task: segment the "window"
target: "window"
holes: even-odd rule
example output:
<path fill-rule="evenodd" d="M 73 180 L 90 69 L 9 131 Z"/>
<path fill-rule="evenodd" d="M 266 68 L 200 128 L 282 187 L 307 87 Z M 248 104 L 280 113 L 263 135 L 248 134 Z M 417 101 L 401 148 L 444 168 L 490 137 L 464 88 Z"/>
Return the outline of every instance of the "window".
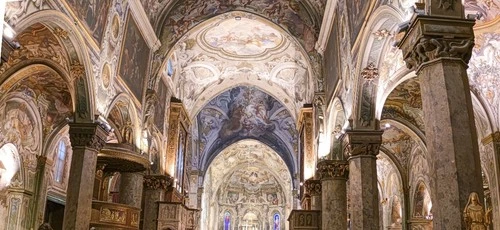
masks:
<path fill-rule="evenodd" d="M 273 230 L 278 230 L 282 229 L 280 227 L 280 217 L 279 213 L 275 213 L 273 217 L 274 222 L 273 226 Z"/>
<path fill-rule="evenodd" d="M 54 178 L 56 182 L 61 183 L 63 178 L 65 168 L 66 152 L 66 144 L 61 140 L 58 145 L 57 151 L 55 173 L 55 178 Z"/>
<path fill-rule="evenodd" d="M 229 212 L 225 212 L 224 217 L 224 228 L 222 229 L 226 230 L 230 230 L 231 228 L 231 216 Z"/>

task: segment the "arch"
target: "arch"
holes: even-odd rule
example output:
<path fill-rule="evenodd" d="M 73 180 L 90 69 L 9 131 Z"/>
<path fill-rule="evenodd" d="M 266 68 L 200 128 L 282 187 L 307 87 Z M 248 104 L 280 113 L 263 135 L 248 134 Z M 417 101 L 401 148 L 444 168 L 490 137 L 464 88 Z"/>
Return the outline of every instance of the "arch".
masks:
<path fill-rule="evenodd" d="M 380 66 L 380 61 L 383 50 L 387 50 L 391 45 L 389 40 L 386 36 L 381 39 L 376 38 L 372 33 L 378 30 L 384 29 L 390 31 L 397 27 L 398 22 L 403 21 L 402 16 L 397 10 L 389 6 L 385 5 L 378 8 L 370 18 L 361 36 L 365 42 L 361 46 L 360 50 L 364 50 L 366 55 L 359 55 L 356 61 L 356 69 L 360 72 L 360 76 L 354 84 L 354 98 L 357 98 L 353 105 L 353 110 L 354 126 L 361 128 L 378 128 L 377 108 L 377 100 L 380 90 L 379 86 L 381 81 L 378 70 Z"/>
<path fill-rule="evenodd" d="M 76 90 L 74 103 L 76 113 L 79 115 L 75 116 L 75 120 L 80 121 L 94 120 L 95 106 L 95 100 L 93 92 L 94 92 L 95 84 L 92 70 L 93 66 L 87 50 L 88 47 L 80 44 L 86 44 L 85 40 L 80 31 L 74 24 L 72 20 L 63 13 L 56 10 L 41 10 L 31 14 L 16 24 L 16 30 L 23 31 L 32 25 L 37 23 L 41 23 L 53 31 L 57 28 L 63 31 L 67 32 L 67 42 L 62 43 L 67 49 L 67 51 L 75 53 L 67 56 L 71 58 L 74 56 L 75 58 L 66 71 L 71 79 L 75 79 L 73 88 L 78 89 L 83 87 L 83 90 Z"/>
<path fill-rule="evenodd" d="M 405 211 L 407 209 L 406 200 L 407 194 L 409 194 L 408 189 L 408 182 L 405 177 L 406 174 L 400 162 L 390 150 L 382 146 L 380 148 L 380 152 L 377 158 L 377 177 L 379 193 L 379 198 L 384 206 L 380 207 L 382 212 L 380 214 L 382 218 L 381 225 L 388 227 L 392 225 L 392 209 L 393 199 L 396 195 L 400 199 L 399 204 L 400 211 L 399 212 L 399 221 L 394 224 L 399 226 L 407 220 L 409 219 Z"/>
<path fill-rule="evenodd" d="M 295 119 L 303 103 L 309 103 L 312 98 L 316 83 L 311 62 L 308 55 L 293 37 L 288 36 L 287 32 L 275 26 L 273 22 L 261 16 L 245 11 L 230 11 L 220 15 L 214 16 L 198 24 L 184 34 L 182 38 L 178 39 L 171 49 L 160 51 L 166 54 L 165 58 L 159 68 L 158 76 L 163 76 L 171 82 L 177 90 L 176 94 L 185 104 L 190 117 L 194 118 L 205 101 L 235 86 L 246 84 L 240 80 L 245 79 L 282 101 L 292 113 Z M 205 44 L 200 37 L 212 24 L 217 25 L 235 17 L 239 17 L 241 21 L 248 18 L 263 26 L 275 29 L 283 41 L 277 48 L 266 49 L 262 54 L 248 56 L 224 52 Z M 300 82 L 290 82 L 286 87 L 277 80 L 280 73 L 283 69 L 295 67 L 300 77 Z M 172 60 L 171 56 L 176 56 L 174 66 L 182 70 L 176 72 L 179 76 L 175 75 L 171 78 L 166 76 L 168 61 Z M 196 78 L 195 68 L 203 69 L 208 75 L 200 79 Z M 296 84 L 307 85 L 304 89 L 293 89 Z M 256 66 L 260 65 L 264 62 L 269 65 L 267 70 Z M 258 62 L 249 63 L 244 61 L 250 57 Z M 277 55 L 286 51 L 288 55 Z M 301 94 L 303 98 L 297 97 L 296 94 Z M 272 64 L 271 62 L 279 63 L 279 65 Z M 231 64 L 217 64 L 229 62 Z M 197 53 L 207 54 L 201 56 Z M 189 55 L 197 55 L 196 58 Z M 296 101 L 299 98 L 303 100 Z M 228 66 L 232 68 L 224 68 Z M 185 87 L 193 87 L 188 89 Z M 298 70 L 303 70 L 303 73 Z"/>
<path fill-rule="evenodd" d="M 141 137 L 141 119 L 139 119 L 138 113 L 132 98 L 128 94 L 124 93 L 119 93 L 110 103 L 106 110 L 105 115 L 104 115 L 108 121 L 112 118 L 110 113 L 114 110 L 112 109 L 117 109 L 122 115 L 127 112 L 127 117 L 131 123 L 132 127 L 132 143 L 128 143 L 138 146 L 136 147 L 141 147 L 140 144 L 142 142 Z M 128 128 L 126 127 L 113 127 L 116 128 L 115 132 L 121 132 L 123 128 Z M 120 136 L 119 140 L 125 141 L 122 139 L 124 138 L 122 134 Z M 125 109 L 123 107 L 126 105 Z M 126 123 L 122 125 L 127 125 Z M 117 124 L 113 124 L 116 126 Z"/>
<path fill-rule="evenodd" d="M 410 79 L 417 77 L 415 73 L 415 71 L 410 71 L 405 67 L 404 66 L 403 71 L 398 72 L 387 81 L 387 84 L 385 88 L 380 92 L 377 100 L 376 117 L 377 119 L 381 119 L 381 118 L 383 111 L 383 107 L 385 104 L 391 92 L 393 92 L 395 88 Z"/>
<path fill-rule="evenodd" d="M 245 139 L 251 139 L 258 140 L 275 150 L 284 160 L 292 173 L 296 172 L 296 148 L 298 135 L 295 122 L 291 116 L 290 112 L 278 101 L 273 97 L 255 87 L 239 86 L 226 91 L 210 101 L 197 115 L 197 127 L 200 143 L 198 150 L 200 157 L 200 168 L 203 172 L 207 169 L 211 161 L 224 149 L 232 144 Z"/>
<path fill-rule="evenodd" d="M 432 203 L 431 199 L 430 194 L 426 185 L 423 181 L 418 181 L 417 186 L 414 191 L 413 195 L 412 204 L 412 217 L 424 219 L 432 219 Z"/>
<path fill-rule="evenodd" d="M 328 153 L 331 153 L 332 157 L 339 157 L 343 156 L 342 151 L 341 143 L 339 139 L 341 134 L 342 134 L 349 124 L 348 120 L 346 116 L 343 104 L 340 98 L 336 97 L 332 101 L 327 110 L 328 122 L 327 120 L 325 139 L 328 143 L 329 146 Z M 323 154 L 322 156 L 318 156 L 318 158 L 327 156 Z"/>

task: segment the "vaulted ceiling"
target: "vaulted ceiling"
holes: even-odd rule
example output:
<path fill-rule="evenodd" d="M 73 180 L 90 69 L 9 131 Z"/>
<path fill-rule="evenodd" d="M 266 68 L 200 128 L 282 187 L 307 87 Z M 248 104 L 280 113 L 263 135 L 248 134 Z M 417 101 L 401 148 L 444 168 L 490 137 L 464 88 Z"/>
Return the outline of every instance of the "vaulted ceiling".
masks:
<path fill-rule="evenodd" d="M 247 12 L 234 11 L 211 18 L 202 23 L 178 40 L 176 44 L 168 55 L 168 60 L 165 64 L 164 69 L 176 87 L 179 96 L 191 117 L 193 118 L 207 102 L 226 90 L 238 85 L 251 85 L 256 86 L 279 100 L 291 113 L 294 118 L 304 103 L 310 102 L 314 89 L 313 77 L 307 55 L 296 40 L 285 31 L 268 20 Z"/>

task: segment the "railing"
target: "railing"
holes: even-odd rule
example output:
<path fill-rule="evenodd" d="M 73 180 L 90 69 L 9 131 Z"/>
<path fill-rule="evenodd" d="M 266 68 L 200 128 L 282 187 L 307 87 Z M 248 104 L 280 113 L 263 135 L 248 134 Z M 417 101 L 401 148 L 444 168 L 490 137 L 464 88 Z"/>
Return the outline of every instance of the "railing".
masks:
<path fill-rule="evenodd" d="M 130 145 L 126 144 L 117 144 L 107 143 L 104 147 L 98 154 L 98 163 L 102 163 L 106 165 L 106 171 L 129 172 L 138 172 L 146 170 L 150 164 L 147 154 L 142 154 L 134 147 Z"/>
<path fill-rule="evenodd" d="M 159 213 L 158 216 L 158 229 L 166 229 L 170 228 L 173 229 L 196 230 L 198 225 L 199 217 L 199 211 L 195 209 L 191 209 L 187 207 L 181 203 L 171 202 L 158 202 Z"/>
<path fill-rule="evenodd" d="M 138 208 L 116 203 L 112 203 L 94 200 L 92 203 L 91 222 L 90 226 L 100 230 L 103 229 L 112 229 L 133 230 L 139 229 L 140 215 L 140 209 Z"/>
<path fill-rule="evenodd" d="M 291 230 L 304 229 L 320 229 L 321 227 L 321 212 L 316 210 L 292 210 L 292 211 L 288 219 L 289 223 L 289 229 Z"/>

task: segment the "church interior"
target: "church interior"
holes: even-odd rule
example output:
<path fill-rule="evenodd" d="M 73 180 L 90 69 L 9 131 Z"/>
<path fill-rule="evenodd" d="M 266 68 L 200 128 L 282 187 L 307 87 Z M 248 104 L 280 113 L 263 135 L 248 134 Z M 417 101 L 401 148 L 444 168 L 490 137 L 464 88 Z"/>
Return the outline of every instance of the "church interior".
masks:
<path fill-rule="evenodd" d="M 441 229 L 500 230 L 500 0 L 112 0 L 0 0 L 1 61 L 0 66 L 0 229 L 11 230 L 106 230 L 276 230 L 293 229 L 354 230 L 391 229 L 420 230 Z"/>

